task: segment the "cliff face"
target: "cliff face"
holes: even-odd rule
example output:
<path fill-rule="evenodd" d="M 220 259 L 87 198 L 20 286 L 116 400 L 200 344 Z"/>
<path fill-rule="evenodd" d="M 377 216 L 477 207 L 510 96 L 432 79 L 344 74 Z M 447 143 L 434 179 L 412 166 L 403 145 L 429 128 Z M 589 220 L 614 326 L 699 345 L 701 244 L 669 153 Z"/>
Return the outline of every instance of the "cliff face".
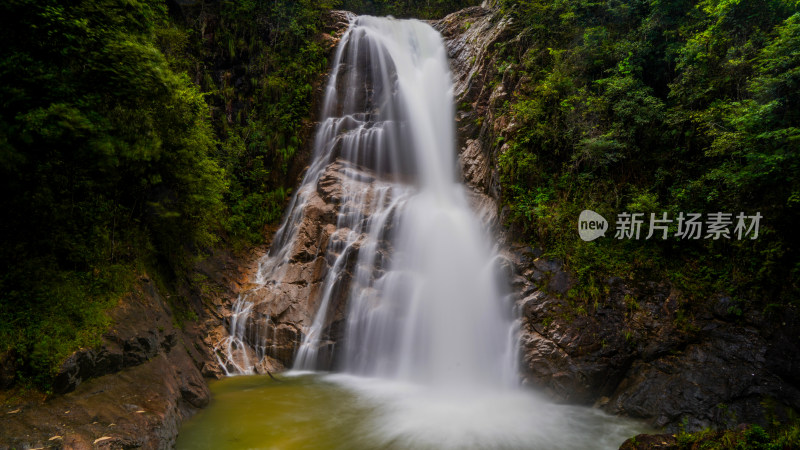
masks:
<path fill-rule="evenodd" d="M 173 443 L 181 421 L 209 402 L 209 391 L 201 373 L 203 363 L 208 357 L 201 344 L 202 334 L 195 325 L 188 324 L 182 329 L 175 326 L 174 313 L 165 297 L 150 279 L 142 277 L 135 290 L 124 298 L 109 314 L 114 323 L 99 348 L 79 350 L 64 362 L 54 384 L 54 391 L 63 394 L 45 398 L 23 394 L 23 400 L 10 398 L 10 407 L 4 408 L 0 438 L 0 448 L 41 448 L 45 447 L 68 448 L 169 448 Z"/>
<path fill-rule="evenodd" d="M 796 337 L 800 321 L 789 315 L 777 326 L 759 311 L 746 311 L 740 316 L 729 311 L 730 300 L 723 297 L 708 298 L 700 309 L 706 313 L 692 317 L 681 317 L 678 306 L 686 299 L 668 284 L 656 281 L 631 285 L 618 278 L 608 279 L 609 296 L 589 312 L 575 307 L 586 300 L 566 298 L 574 280 L 560 262 L 542 258 L 542 251 L 518 242 L 515 232 L 504 227 L 497 159 L 505 149 L 497 138 L 516 132 L 517 126 L 502 110 L 504 103 L 512 102 L 519 82 L 510 70 L 498 75 L 495 44 L 517 45 L 509 22 L 487 5 L 462 10 L 432 24 L 445 36 L 453 71 L 459 146 L 459 162 L 476 211 L 498 237 L 522 321 L 521 364 L 523 380 L 533 388 L 542 389 L 558 400 L 597 405 L 612 413 L 641 418 L 672 431 L 685 423 L 687 430 L 765 421 L 765 405 L 781 415 L 786 407 L 800 408 Z M 300 226 L 300 236 L 286 266 L 287 280 L 276 290 L 253 285 L 243 291 L 257 302 L 245 325 L 245 350 L 253 361 L 258 346 L 265 347 L 267 356 L 255 371 L 278 369 L 291 364 L 304 331 L 313 322 L 321 282 L 336 256 L 319 257 L 336 236 L 336 216 L 341 207 L 336 187 L 345 179 L 371 180 L 370 173 L 358 173 L 340 163 L 329 166 L 314 191 Z M 335 363 L 336 344 L 342 336 L 345 305 L 344 296 L 334 296 L 320 350 L 324 369 Z M 233 316 L 232 301 L 220 306 L 223 320 L 205 342 L 219 351 Z M 336 287 L 344 293 L 350 281 L 351 271 L 345 270 Z M 373 182 L 364 181 L 367 190 Z"/>
<path fill-rule="evenodd" d="M 739 423 L 764 423 L 766 414 L 785 415 L 787 408 L 800 408 L 800 372 L 796 362 L 800 356 L 796 338 L 800 324 L 796 314 L 769 321 L 760 310 L 748 310 L 739 315 L 733 313 L 731 300 L 722 296 L 705 299 L 694 317 L 681 317 L 677 308 L 686 298 L 663 281 L 628 285 L 618 278 L 608 279 L 609 297 L 588 312 L 575 307 L 586 300 L 567 298 L 566 294 L 574 282 L 559 262 L 541 258 L 542 251 L 516 242 L 516 233 L 503 227 L 502 194 L 497 175 L 497 159 L 506 150 L 499 139 L 515 132 L 517 127 L 501 109 L 506 101 L 513 103 L 520 81 L 510 69 L 498 74 L 494 44 L 518 45 L 507 21 L 485 2 L 484 7 L 467 8 L 435 23 L 446 39 L 452 63 L 458 114 L 460 157 L 465 183 L 473 190 L 476 210 L 497 229 L 506 258 L 522 321 L 522 369 L 525 382 L 563 401 L 596 404 L 612 413 L 641 418 L 672 431 L 685 423 L 687 431 L 709 426 L 731 427 Z"/>
<path fill-rule="evenodd" d="M 216 356 L 209 364 L 208 371 L 216 376 L 250 370 L 259 373 L 278 371 L 291 366 L 302 338 L 302 331 L 311 326 L 317 309 L 321 286 L 337 254 L 327 251 L 330 242 L 340 237 L 341 231 L 337 234 L 337 214 L 341 205 L 341 186 L 343 182 L 363 183 L 365 188 L 370 188 L 370 175 L 339 161 L 327 167 L 317 186 L 309 186 L 307 201 L 297 225 L 298 238 L 278 270 L 284 274 L 282 283 L 265 285 L 257 282 L 257 273 L 267 256 L 265 248 L 252 260 L 253 268 L 247 283 L 243 284 L 237 294 L 253 304 L 251 313 L 242 315 L 241 332 L 238 336 L 231 336 L 231 325 L 237 317 L 237 297 L 230 298 L 218 306 L 219 321 L 208 323 L 205 344 Z M 335 344 L 341 335 L 345 305 L 343 296 L 350 281 L 352 267 L 348 266 L 335 286 L 340 295 L 334 296 L 321 345 L 321 360 L 329 362 L 320 369 L 327 369 L 332 361 Z M 300 184 L 303 173 L 307 170 L 313 153 L 313 133 L 318 122 L 328 74 L 324 73 L 315 86 L 315 116 L 308 121 L 304 147 L 293 161 L 292 172 L 297 175 L 296 185 Z M 334 49 L 349 25 L 351 13 L 343 11 L 332 11 L 326 19 L 326 32 L 322 37 L 331 59 Z M 274 238 L 275 228 L 265 231 L 269 238 Z M 243 360 L 249 362 L 252 367 L 242 367 Z M 348 205 L 360 209 L 364 205 Z M 233 337 L 240 340 L 231 344 Z"/>
<path fill-rule="evenodd" d="M 337 260 L 341 258 L 345 265 L 336 272 L 336 278 L 331 286 L 332 294 L 319 351 L 319 369 L 329 370 L 334 362 L 334 351 L 344 329 L 346 300 L 354 275 L 357 256 L 365 236 L 363 235 L 341 255 L 334 250 L 333 242 L 345 239 L 351 230 L 337 226 L 337 215 L 342 208 L 365 217 L 371 215 L 367 205 L 343 202 L 342 185 L 346 183 L 364 190 L 369 198 L 381 184 L 371 172 L 338 159 L 327 167 L 316 185 L 307 186 L 306 201 L 298 227 L 298 236 L 289 252 L 288 257 L 277 270 L 283 273 L 280 283 L 252 284 L 242 294 L 253 304 L 251 312 L 246 315 L 242 339 L 245 346 L 246 360 L 255 365 L 253 370 L 261 373 L 291 366 L 300 343 L 303 331 L 310 329 L 319 305 L 323 283 Z M 223 308 L 224 323 L 217 326 L 210 342 L 217 352 L 224 352 L 230 330 L 229 326 L 236 312 L 230 303 Z M 245 358 L 235 354 L 233 360 L 221 359 L 226 371 L 235 372 L 242 369 L 233 365 Z M 259 348 L 266 357 L 259 361 Z"/>

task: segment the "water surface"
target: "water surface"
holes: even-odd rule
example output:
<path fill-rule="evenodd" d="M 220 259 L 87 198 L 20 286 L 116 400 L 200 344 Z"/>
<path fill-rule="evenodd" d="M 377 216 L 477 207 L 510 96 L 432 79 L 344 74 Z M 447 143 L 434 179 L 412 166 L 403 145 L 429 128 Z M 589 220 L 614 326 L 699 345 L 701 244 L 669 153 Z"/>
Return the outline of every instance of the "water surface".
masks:
<path fill-rule="evenodd" d="M 617 449 L 625 439 L 646 430 L 640 423 L 605 414 L 593 408 L 553 404 L 529 391 L 501 389 L 472 394 L 459 389 L 451 391 L 382 379 L 337 375 L 302 374 L 295 376 L 279 376 L 279 382 L 263 376 L 242 376 L 228 378 L 210 383 L 213 397 L 210 405 L 184 424 L 178 437 L 176 449 L 447 449 Z"/>

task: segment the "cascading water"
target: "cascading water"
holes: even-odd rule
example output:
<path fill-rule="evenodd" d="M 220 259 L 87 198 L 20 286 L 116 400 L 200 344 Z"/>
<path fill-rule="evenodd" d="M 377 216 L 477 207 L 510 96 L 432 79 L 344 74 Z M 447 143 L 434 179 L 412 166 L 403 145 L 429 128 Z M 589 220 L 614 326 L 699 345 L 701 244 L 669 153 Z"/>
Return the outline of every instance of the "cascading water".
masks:
<path fill-rule="evenodd" d="M 335 180 L 342 184 L 335 230 L 325 248 L 331 263 L 319 292 L 318 306 L 314 321 L 306 328 L 293 368 L 311 370 L 321 367 L 320 355 L 333 299 L 344 295 L 347 307 L 346 325 L 336 362 L 344 372 L 449 384 L 467 382 L 511 383 L 515 376 L 511 307 L 501 301 L 503 296 L 487 234 L 470 209 L 455 166 L 455 132 L 451 79 L 445 46 L 439 33 L 424 23 L 364 16 L 355 18 L 338 46 L 323 105 L 323 118 L 317 130 L 313 160 L 255 281 L 265 290 L 282 283 L 309 197 L 333 168 L 344 175 Z M 247 320 L 253 309 L 249 294 L 240 297 L 230 317 L 230 337 L 217 348 L 227 359 L 219 362 L 231 373 L 250 373 L 264 352 L 251 359 L 246 351 Z"/>
<path fill-rule="evenodd" d="M 358 393 L 361 406 L 371 418 L 357 445 L 393 448 L 605 448 L 617 445 L 634 430 L 629 424 L 586 408 L 552 405 L 517 386 L 515 325 L 489 234 L 470 209 L 464 185 L 459 182 L 455 162 L 455 124 L 450 72 L 443 39 L 432 27 L 420 21 L 356 16 L 338 45 L 323 105 L 323 118 L 317 130 L 313 161 L 290 205 L 285 221 L 275 236 L 269 256 L 260 263 L 256 288 L 238 299 L 230 316 L 230 336 L 216 348 L 227 373 L 249 373 L 271 351 L 265 341 L 279 333 L 270 313 L 257 314 L 253 298 L 263 291 L 286 297 L 279 288 L 290 279 L 300 284 L 289 263 L 296 259 L 324 261 L 325 270 L 315 294 L 316 313 L 297 346 L 294 368 L 299 372 L 329 367 L 332 359 L 342 374 L 326 377 Z M 325 190 L 336 203 L 335 226 L 329 226 L 324 244 L 298 252 L 298 239 L 308 236 L 308 209 L 318 208 L 318 193 Z M 332 344 L 332 318 L 345 304 L 343 327 Z"/>
<path fill-rule="evenodd" d="M 328 162 L 337 157 L 374 173 L 386 183 L 372 189 L 344 186 L 337 227 L 349 232 L 338 244 L 345 247 L 358 243 L 359 250 L 347 303 L 348 309 L 341 361 L 344 372 L 446 383 L 474 382 L 509 382 L 514 372 L 513 343 L 509 340 L 510 318 L 500 292 L 487 237 L 469 208 L 463 186 L 457 182 L 453 101 L 448 59 L 441 35 L 423 22 L 361 17 L 356 19 L 340 45 L 325 100 L 325 118 L 319 129 L 315 159 Z M 331 292 L 343 262 L 331 269 L 315 321 L 302 343 L 294 366 L 298 369 L 313 369 Z M 370 217 L 355 214 L 345 205 L 370 202 Z"/>

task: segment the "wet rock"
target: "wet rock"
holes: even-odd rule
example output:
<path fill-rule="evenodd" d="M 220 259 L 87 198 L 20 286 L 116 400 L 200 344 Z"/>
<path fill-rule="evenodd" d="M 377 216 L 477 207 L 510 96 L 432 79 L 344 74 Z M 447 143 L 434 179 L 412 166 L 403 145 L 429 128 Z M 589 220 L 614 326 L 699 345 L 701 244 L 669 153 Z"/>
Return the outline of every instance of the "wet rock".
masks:
<path fill-rule="evenodd" d="M 467 183 L 480 192 L 486 192 L 492 179 L 491 169 L 492 165 L 487 159 L 486 153 L 480 140 L 476 139 L 470 139 L 460 154 L 459 162 L 461 163 L 463 177 Z"/>
<path fill-rule="evenodd" d="M 205 378 L 209 378 L 220 379 L 224 376 L 224 372 L 216 361 L 205 361 L 201 369 L 201 373 Z"/>
<path fill-rule="evenodd" d="M 254 369 L 255 373 L 263 375 L 266 374 L 270 374 L 280 372 L 287 368 L 277 360 L 266 355 L 259 363 L 255 365 Z"/>
<path fill-rule="evenodd" d="M 349 26 L 350 21 L 354 14 L 348 11 L 339 10 L 335 10 L 326 15 L 323 26 L 324 35 L 329 36 L 340 37 L 341 35 Z M 337 44 L 335 42 L 330 45 L 333 47 Z"/>
<path fill-rule="evenodd" d="M 719 326 L 709 329 L 700 342 L 689 344 L 682 352 L 661 357 L 649 362 L 638 361 L 631 369 L 631 376 L 621 383 L 613 397 L 611 411 L 649 418 L 655 418 L 654 425 L 676 429 L 676 424 L 685 418 L 689 420 L 687 428 L 694 430 L 709 426 L 730 426 L 738 422 L 763 423 L 764 411 L 760 401 L 767 397 L 780 398 L 781 402 L 791 407 L 800 404 L 800 391 L 769 371 L 765 356 L 767 349 L 766 341 L 756 330 L 724 324 Z"/>
<path fill-rule="evenodd" d="M 203 380 L 201 376 L 196 376 L 182 384 L 179 389 L 180 391 L 181 398 L 186 401 L 191 405 L 197 408 L 202 408 L 208 405 L 210 398 L 210 393 L 207 385 Z"/>
<path fill-rule="evenodd" d="M 522 318 L 522 367 L 527 384 L 541 387 L 556 399 L 597 404 L 611 413 L 646 419 L 654 426 L 674 431 L 683 426 L 691 432 L 707 427 L 730 427 L 739 422 L 764 423 L 764 399 L 778 399 L 774 408 L 779 416 L 800 405 L 800 390 L 792 380 L 796 375 L 797 345 L 789 346 L 798 337 L 793 327 L 768 332 L 753 325 L 742 325 L 735 315 L 716 313 L 695 317 L 691 326 L 676 327 L 677 293 L 667 284 L 649 283 L 631 287 L 620 281 L 614 283 L 607 298 L 593 305 L 581 299 L 566 300 L 535 288 L 539 272 L 552 277 L 553 272 L 562 270 L 560 264 L 523 255 L 509 258 L 515 263 L 517 293 L 526 295 L 517 302 Z M 709 300 L 708 311 L 729 311 L 726 301 Z"/>
<path fill-rule="evenodd" d="M 242 362 L 251 365 L 246 370 L 265 371 L 270 366 L 290 367 L 293 362 L 304 333 L 312 324 L 321 298 L 320 290 L 328 278 L 330 268 L 341 258 L 342 264 L 334 278 L 330 280 L 330 299 L 320 353 L 321 369 L 330 369 L 334 363 L 335 354 L 332 349 L 341 337 L 346 309 L 346 297 L 353 279 L 359 254 L 365 236 L 356 236 L 353 242 L 345 248 L 344 244 L 352 230 L 337 226 L 339 214 L 348 213 L 362 217 L 369 217 L 376 190 L 386 186 L 374 171 L 337 159 L 327 165 L 316 186 L 304 186 L 305 206 L 296 227 L 297 237 L 293 242 L 287 259 L 273 269 L 280 274 L 280 283 L 253 284 L 242 289 L 240 294 L 254 304 L 245 322 L 244 345 L 248 348 L 235 350 L 242 356 Z M 219 351 L 229 339 L 228 328 L 220 327 L 206 340 Z M 364 193 L 364 201 L 357 204 L 343 200 L 342 186 L 346 184 Z M 380 268 L 388 259 L 389 252 L 386 243 L 376 249 Z M 232 306 L 220 308 L 223 321 L 229 323 L 233 313 Z"/>
<path fill-rule="evenodd" d="M 124 359 L 123 352 L 118 345 L 107 341 L 100 349 L 96 351 L 94 362 L 94 376 L 117 372 L 124 367 L 123 363 Z"/>
<path fill-rule="evenodd" d="M 89 349 L 83 349 L 72 353 L 62 364 L 53 382 L 53 390 L 57 393 L 65 393 L 74 390 L 84 379 L 88 379 L 94 375 L 95 363 L 95 354 L 93 350 Z"/>
<path fill-rule="evenodd" d="M 138 365 L 146 361 L 157 354 L 159 345 L 157 338 L 152 334 L 148 333 L 147 335 L 134 337 L 124 342 L 123 365 L 127 367 Z"/>

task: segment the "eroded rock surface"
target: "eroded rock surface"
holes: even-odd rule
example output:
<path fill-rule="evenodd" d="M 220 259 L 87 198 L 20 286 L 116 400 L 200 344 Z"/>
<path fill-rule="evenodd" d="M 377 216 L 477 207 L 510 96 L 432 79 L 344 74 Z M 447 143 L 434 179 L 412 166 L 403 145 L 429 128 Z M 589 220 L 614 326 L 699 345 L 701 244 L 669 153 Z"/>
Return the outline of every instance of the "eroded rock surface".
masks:
<path fill-rule="evenodd" d="M 261 263 L 269 266 L 267 279 L 254 283 L 242 293 L 244 301 L 253 305 L 244 319 L 244 349 L 235 350 L 246 353 L 230 360 L 220 355 L 229 372 L 241 371 L 250 367 L 235 367 L 234 362 L 245 360 L 258 371 L 271 371 L 291 366 L 304 333 L 311 327 L 327 280 L 331 294 L 325 325 L 325 336 L 321 339 L 320 368 L 329 369 L 334 362 L 335 344 L 341 339 L 345 317 L 346 299 L 354 275 L 358 252 L 367 235 L 348 236 L 354 231 L 339 224 L 340 214 L 361 217 L 365 222 L 371 216 L 375 191 L 386 186 L 372 171 L 342 160 L 336 160 L 326 167 L 316 184 L 302 187 L 301 196 L 306 200 L 296 230 L 297 236 L 284 262 L 265 258 Z M 230 325 L 235 313 L 232 304 L 223 309 L 222 315 L 225 321 L 209 340 L 219 353 L 224 352 Z M 342 194 L 344 184 L 354 191 L 364 192 L 363 202 L 354 202 Z M 388 242 L 378 247 L 382 262 L 388 259 Z M 343 266 L 335 274 L 336 279 L 328 280 L 333 266 L 338 259 Z M 336 244 L 348 239 L 354 242 L 341 251 Z"/>

